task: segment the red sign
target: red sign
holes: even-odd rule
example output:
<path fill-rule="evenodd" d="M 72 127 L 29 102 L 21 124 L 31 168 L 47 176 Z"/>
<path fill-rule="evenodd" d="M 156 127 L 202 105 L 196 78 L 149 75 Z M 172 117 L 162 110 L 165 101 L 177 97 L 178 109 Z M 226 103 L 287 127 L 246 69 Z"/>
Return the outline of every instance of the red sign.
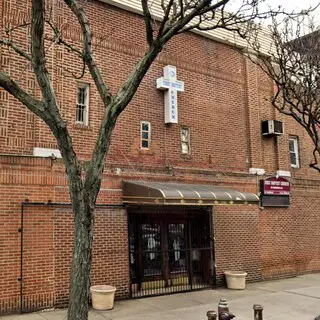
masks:
<path fill-rule="evenodd" d="M 290 195 L 290 181 L 282 177 L 272 177 L 265 179 L 263 182 L 263 193 L 266 195 Z"/>

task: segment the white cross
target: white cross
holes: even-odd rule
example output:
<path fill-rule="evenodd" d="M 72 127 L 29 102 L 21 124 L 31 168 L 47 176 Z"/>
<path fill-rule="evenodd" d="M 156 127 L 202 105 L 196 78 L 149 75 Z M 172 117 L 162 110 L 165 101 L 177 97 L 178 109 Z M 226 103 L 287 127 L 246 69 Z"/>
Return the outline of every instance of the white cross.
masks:
<path fill-rule="evenodd" d="M 178 123 L 177 92 L 184 92 L 184 82 L 177 80 L 176 66 L 169 65 L 164 67 L 164 76 L 157 79 L 157 89 L 161 90 L 165 90 L 164 96 L 165 112 L 165 123 Z"/>

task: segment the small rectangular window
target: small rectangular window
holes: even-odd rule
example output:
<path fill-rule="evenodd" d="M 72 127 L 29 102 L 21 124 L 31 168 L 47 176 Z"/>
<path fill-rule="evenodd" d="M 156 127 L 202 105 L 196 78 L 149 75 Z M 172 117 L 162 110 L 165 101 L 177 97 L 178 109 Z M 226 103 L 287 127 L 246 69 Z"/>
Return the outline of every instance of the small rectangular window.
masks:
<path fill-rule="evenodd" d="M 151 126 L 150 122 L 145 121 L 141 121 L 141 148 L 144 149 L 148 149 L 150 148 L 151 140 Z"/>
<path fill-rule="evenodd" d="M 184 154 L 190 154 L 190 128 L 182 127 L 181 128 L 181 153 Z"/>
<path fill-rule="evenodd" d="M 289 145 L 290 159 L 291 167 L 294 168 L 299 168 L 299 160 L 298 143 L 298 138 L 296 137 L 289 137 Z"/>
<path fill-rule="evenodd" d="M 89 86 L 88 84 L 78 83 L 77 92 L 76 113 L 76 123 L 82 124 L 86 126 L 88 125 L 88 119 L 89 99 Z"/>

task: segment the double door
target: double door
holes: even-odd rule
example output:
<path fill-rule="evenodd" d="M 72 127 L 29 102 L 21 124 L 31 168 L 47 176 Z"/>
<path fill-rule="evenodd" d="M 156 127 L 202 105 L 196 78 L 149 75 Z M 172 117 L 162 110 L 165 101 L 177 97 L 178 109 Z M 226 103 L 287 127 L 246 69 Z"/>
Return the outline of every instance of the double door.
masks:
<path fill-rule="evenodd" d="M 171 215 L 147 214 L 131 214 L 129 221 L 130 257 L 131 281 L 131 291 L 133 297 L 185 291 L 207 287 L 211 285 L 210 266 L 212 252 L 210 241 L 210 231 L 207 215 L 169 214 Z"/>

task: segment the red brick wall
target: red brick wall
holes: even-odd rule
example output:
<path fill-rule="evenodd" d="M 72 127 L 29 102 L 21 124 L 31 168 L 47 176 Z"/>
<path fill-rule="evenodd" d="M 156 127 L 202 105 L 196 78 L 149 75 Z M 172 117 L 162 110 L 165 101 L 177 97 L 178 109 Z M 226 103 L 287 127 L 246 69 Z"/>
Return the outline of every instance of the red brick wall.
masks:
<path fill-rule="evenodd" d="M 293 121 L 275 113 L 268 101 L 273 91 L 272 85 L 263 73 L 244 56 L 241 50 L 190 33 L 176 37 L 170 42 L 147 74 L 133 100 L 120 118 L 113 135 L 99 198 L 100 203 L 121 203 L 122 179 L 128 179 L 204 183 L 228 186 L 239 190 L 257 192 L 256 178 L 247 174 L 250 167 L 265 168 L 267 175 L 274 175 L 277 169 L 290 170 L 288 151 L 288 135 L 299 136 L 301 168 L 292 170 L 293 194 L 291 207 L 287 209 L 269 209 L 261 210 L 256 207 L 220 206 L 214 208 L 214 225 L 216 237 L 216 254 L 218 281 L 222 282 L 222 272 L 228 268 L 242 268 L 249 272 L 249 280 L 292 275 L 299 273 L 320 270 L 319 253 L 319 219 L 317 214 L 319 206 L 319 174 L 308 168 L 312 153 L 309 137 Z M 5 92 L 0 89 L 0 185 L 0 263 L 0 313 L 19 309 L 20 241 L 20 218 L 21 202 L 26 199 L 37 202 L 69 202 L 68 187 L 62 162 L 23 156 L 31 155 L 34 147 L 56 148 L 54 138 L 45 125 Z M 70 260 L 72 240 L 72 216 L 69 209 L 26 208 L 26 238 L 25 305 L 28 310 L 53 305 L 66 305 L 68 290 L 68 264 Z M 145 46 L 143 20 L 138 16 L 96 1 L 89 1 L 86 7 L 97 39 L 104 38 L 95 49 L 97 61 L 112 92 L 116 92 L 143 53 Z M 103 112 L 103 106 L 88 74 L 82 80 L 90 84 L 90 111 L 88 129 L 74 124 L 77 82 L 63 66 L 78 74 L 80 64 L 75 57 L 60 47 L 54 45 L 46 55 L 62 115 L 68 123 L 77 153 L 81 159 L 89 159 Z M 93 283 L 103 281 L 119 286 L 118 296 L 123 297 L 128 295 L 127 225 L 125 211 L 117 209 L 100 209 L 96 216 L 96 240 L 99 245 L 94 250 Z M 162 76 L 162 67 L 168 64 L 177 65 L 178 79 L 185 81 L 185 92 L 178 95 L 179 124 L 164 126 L 163 93 L 155 89 L 155 80 Z M 0 47 L 0 61 L 2 70 L 8 73 L 29 92 L 40 98 L 29 64 L 5 48 Z M 28 1 L 0 0 L 4 26 L 22 22 L 31 8 Z M 70 25 L 65 31 L 66 39 L 79 44 L 81 33 L 70 12 L 61 0 L 52 0 L 54 20 Z M 275 138 L 261 138 L 261 121 L 275 118 L 285 122 L 285 135 Z M 150 121 L 152 126 L 152 145 L 148 152 L 140 150 L 140 120 Z M 191 157 L 183 157 L 180 150 L 180 124 L 191 127 Z M 15 43 L 26 49 L 29 30 L 19 29 L 14 34 Z M 115 168 L 120 168 L 123 173 L 117 174 Z M 20 156 L 6 156 L 2 154 L 15 154 Z"/>
<path fill-rule="evenodd" d="M 93 262 L 91 276 L 91 284 L 107 284 L 117 286 L 116 298 L 128 298 L 130 281 L 129 274 L 129 262 L 127 220 L 126 210 L 117 208 L 98 208 L 95 213 L 95 221 L 93 251 Z M 54 236 L 54 254 L 55 258 L 54 273 L 59 276 L 55 278 L 55 306 L 59 307 L 66 306 L 68 301 L 69 287 L 69 276 L 72 253 L 73 241 L 73 217 L 70 209 L 55 209 Z"/>
<path fill-rule="evenodd" d="M 53 306 L 54 296 L 54 284 L 55 280 L 54 273 L 54 260 L 55 262 L 54 251 L 53 214 L 51 209 L 47 207 L 24 207 L 23 239 L 23 262 L 22 266 L 23 272 L 23 309 L 27 311 L 36 310 L 40 308 L 47 308 Z"/>
<path fill-rule="evenodd" d="M 54 273 L 60 275 L 56 277 L 55 286 L 55 304 L 58 306 L 63 306 L 67 305 L 69 292 L 70 269 L 72 257 L 73 240 L 73 216 L 71 211 L 70 213 L 70 208 L 67 209 L 59 208 L 55 209 L 54 220 L 54 248 L 55 258 L 54 269 Z"/>
<path fill-rule="evenodd" d="M 246 108 L 246 95 L 244 83 L 244 60 L 241 52 L 228 46 L 191 34 L 186 34 L 171 41 L 147 74 L 135 97 L 126 110 L 121 116 L 115 130 L 108 158 L 109 162 L 151 165 L 180 165 L 210 167 L 224 171 L 228 170 L 247 171 L 247 143 L 245 106 Z M 95 49 L 97 61 L 112 92 L 116 91 L 130 73 L 138 59 L 142 56 L 145 46 L 143 21 L 137 15 L 122 11 L 97 1 L 88 3 L 88 11 L 96 37 L 104 36 L 105 40 Z M 82 128 L 74 124 L 75 118 L 76 80 L 66 71 L 62 69 L 62 65 L 76 73 L 82 69 L 76 58 L 61 47 L 53 46 L 48 53 L 48 61 L 63 116 L 68 122 L 77 153 L 83 158 L 87 158 L 91 153 L 103 111 L 99 96 L 88 73 L 82 80 L 91 84 L 90 99 L 89 128 Z M 26 110 L 8 95 L 4 94 L 4 103 L 15 107 L 7 110 L 5 126 L 6 134 L 4 143 L 0 147 L 0 151 L 7 153 L 32 154 L 32 147 L 55 147 L 54 139 L 42 122 L 30 115 L 26 116 Z M 185 92 L 179 95 L 179 124 L 189 126 L 192 133 L 191 145 L 192 157 L 185 159 L 180 154 L 180 125 L 168 126 L 165 131 L 163 108 L 163 93 L 155 89 L 156 79 L 163 75 L 162 67 L 167 64 L 177 65 L 179 79 L 185 81 Z M 7 62 L 2 67 L 24 87 L 28 87 L 29 93 L 32 87 L 28 78 L 31 72 L 21 72 L 20 65 L 26 65 L 3 47 L 2 55 Z M 64 5 L 59 9 L 61 1 L 52 1 L 57 9 L 54 14 L 62 16 L 63 21 L 68 21 L 70 26 L 65 33 L 66 39 L 77 42 L 82 34 L 70 12 Z M 152 149 L 146 153 L 140 151 L 140 119 L 151 121 L 152 127 Z M 19 9 L 21 15 L 16 15 L 15 7 L 6 6 L 4 15 L 20 17 L 23 12 L 23 7 Z M 235 127 L 221 134 L 222 129 L 229 126 L 229 121 L 232 117 L 238 119 Z M 21 40 L 21 46 L 26 45 L 27 33 L 22 30 L 15 35 Z M 28 135 L 34 139 L 29 143 L 27 139 L 26 127 L 34 131 Z M 102 20 L 105 30 L 111 30 L 107 37 L 101 27 Z M 233 139 L 235 131 L 239 138 L 238 142 Z M 245 153 L 236 152 L 237 148 L 241 148 Z M 225 159 L 224 164 L 219 160 L 222 155 Z M 201 131 L 206 127 L 206 135 Z M 22 146 L 15 147 L 18 141 Z M 230 98 L 226 104 L 225 96 Z"/>
<path fill-rule="evenodd" d="M 73 242 L 73 217 L 70 209 L 54 208 L 46 206 L 35 207 L 27 205 L 24 210 L 23 249 L 23 258 L 22 262 L 23 278 L 22 298 L 24 311 L 31 311 L 51 307 L 64 307 L 68 304 L 69 282 L 69 276 Z M 117 286 L 116 298 L 129 298 L 129 275 L 127 217 L 126 210 L 118 208 L 102 208 L 96 210 L 96 217 L 94 242 L 93 249 L 92 284 L 103 283 Z M 0 304 L 0 314 L 20 310 L 20 284 L 17 280 L 20 276 L 20 233 L 15 229 L 16 236 L 11 248 L 7 247 L 2 253 L 2 276 Z"/>
<path fill-rule="evenodd" d="M 0 233 L 0 314 L 7 313 L 20 310 L 20 283 L 18 279 L 20 275 L 21 234 L 18 230 L 21 226 L 21 203 L 27 199 L 31 202 L 70 202 L 64 170 L 60 162 L 53 162 L 49 159 L 26 157 L 0 156 L 0 225 L 3 226 Z M 56 209 L 46 206 L 36 207 L 25 204 L 24 208 L 23 249 L 23 309 L 28 311 L 66 304 L 68 293 L 69 269 L 73 240 L 72 228 L 73 217 L 70 209 Z M 117 298 L 128 297 L 129 276 L 127 228 L 126 212 L 120 208 L 111 209 L 105 208 L 96 210 L 96 222 L 93 271 L 93 280 L 98 281 L 105 281 L 118 287 Z M 108 181 L 107 179 L 103 182 L 99 202 L 120 204 L 119 182 L 115 181 Z M 105 259 L 111 258 L 113 262 L 116 253 L 120 259 L 116 267 L 118 272 L 110 272 L 110 264 L 104 265 Z"/>
<path fill-rule="evenodd" d="M 0 313 L 19 309 L 20 293 L 20 284 L 18 280 L 20 276 L 20 243 L 21 235 L 18 230 L 21 226 L 21 202 L 28 198 L 31 201 L 47 201 L 52 198 L 52 180 L 50 176 L 50 160 L 44 159 L 35 159 L 5 156 L 1 156 L 0 167 L 0 225 L 2 226 L 0 234 L 0 288 L 1 293 L 0 300 Z M 38 210 L 31 216 L 31 220 L 26 222 L 26 229 L 32 236 L 25 244 L 25 255 L 27 261 L 26 280 L 34 278 L 39 286 L 40 295 L 44 295 L 45 290 L 43 286 L 40 282 L 46 278 L 48 274 L 47 263 L 44 263 L 43 257 L 46 253 L 42 249 L 47 249 L 50 245 L 50 236 L 52 239 L 52 232 L 44 232 L 42 227 L 46 227 L 46 222 L 50 220 L 50 215 L 46 215 L 47 210 L 44 210 L 44 217 Z M 33 252 L 41 254 L 35 261 L 34 265 L 28 260 L 33 259 Z M 50 263 L 50 250 L 48 250 L 48 263 Z M 27 290 L 34 291 L 28 285 L 25 290 Z M 32 306 L 34 305 L 32 301 L 25 304 Z M 45 296 L 44 300 L 50 300 L 50 297 Z M 35 223 L 36 228 L 33 228 L 33 223 Z M 28 210 L 25 215 L 28 216 Z"/>
<path fill-rule="evenodd" d="M 215 242 L 215 253 L 217 280 L 218 285 L 224 284 L 224 277 L 223 272 L 231 270 L 234 271 L 244 271 L 248 273 L 247 278 L 248 281 L 256 281 L 261 279 L 260 248 L 259 229 L 259 217 L 258 206 L 214 206 L 213 211 L 213 222 Z"/>
<path fill-rule="evenodd" d="M 225 172 L 247 172 L 250 167 L 264 168 L 268 174 L 273 174 L 278 169 L 289 170 L 288 145 L 288 134 L 298 134 L 301 141 L 301 157 L 302 169 L 297 170 L 297 175 L 319 180 L 318 174 L 308 168 L 311 156 L 310 140 L 302 130 L 297 130 L 297 125 L 286 119 L 284 136 L 276 139 L 261 137 L 261 120 L 277 118 L 285 119 L 275 113 L 269 102 L 273 87 L 264 73 L 244 56 L 241 50 L 189 33 L 174 38 L 166 47 L 147 74 L 133 100 L 120 118 L 113 135 L 113 139 L 107 161 L 108 165 L 139 167 L 175 166 L 209 168 Z M 104 77 L 112 92 L 117 91 L 143 53 L 146 46 L 143 21 L 139 16 L 108 5 L 99 1 L 87 2 L 86 9 L 99 45 L 95 47 L 96 58 Z M 75 57 L 59 46 L 52 46 L 47 54 L 48 66 L 52 73 L 53 84 L 56 91 L 62 115 L 67 120 L 77 153 L 82 159 L 90 156 L 103 112 L 103 107 L 88 73 L 82 80 L 90 84 L 90 98 L 89 127 L 85 128 L 75 124 L 75 107 L 77 82 L 68 70 L 78 74 L 82 64 Z M 54 138 L 45 125 L 6 93 L 0 90 L 0 141 L 0 153 L 31 154 L 33 147 L 55 147 Z M 162 67 L 167 64 L 177 65 L 178 78 L 185 82 L 185 92 L 179 95 L 179 125 L 164 125 L 163 102 L 163 93 L 155 89 L 156 79 L 162 76 Z M 19 58 L 5 48 L 0 48 L 2 69 L 8 73 L 32 94 L 39 95 L 29 64 Z M 70 10 L 60 1 L 52 0 L 53 16 L 56 22 L 63 25 L 65 39 L 77 44 L 81 38 L 81 32 Z M 27 16 L 30 9 L 28 1 L 18 7 L 10 4 L 16 0 L 1 0 L 5 25 L 17 23 Z M 140 150 L 140 120 L 150 121 L 152 125 L 152 148 L 147 152 Z M 180 124 L 191 127 L 191 157 L 182 157 L 180 150 Z M 21 28 L 14 33 L 18 45 L 26 48 L 28 37 L 28 31 Z"/>
<path fill-rule="evenodd" d="M 248 272 L 248 281 L 277 277 L 290 276 L 306 272 L 320 270 L 319 242 L 318 213 L 319 203 L 317 193 L 318 183 L 295 179 L 291 208 L 287 209 L 260 209 L 256 206 L 214 206 L 213 211 L 213 224 L 214 228 L 218 285 L 223 283 L 223 271 L 230 269 L 242 269 Z M 1 292 L 0 305 L 1 313 L 19 310 L 20 292 L 20 234 L 18 230 L 20 223 L 21 202 L 25 200 L 36 201 L 69 202 L 65 178 L 61 164 L 45 159 L 3 156 L 1 160 L 0 173 L 0 221 L 4 228 L 0 234 L 0 252 Z M 70 208 L 55 208 L 26 206 L 24 210 L 24 255 L 23 262 L 24 284 L 23 292 L 24 310 L 30 310 L 53 306 L 66 306 L 68 294 L 69 264 L 71 259 L 73 219 Z M 97 209 L 93 258 L 92 283 L 110 283 L 118 286 L 117 298 L 129 297 L 129 273 L 126 211 L 122 209 Z M 218 177 L 213 173 L 200 176 L 189 171 L 172 178 L 166 173 L 148 175 L 148 179 L 164 181 L 195 182 L 200 181 L 217 185 L 224 182 L 239 190 L 255 191 L 255 180 L 244 175 Z M 136 173 L 118 175 L 107 173 L 103 183 L 100 202 L 119 203 L 121 192 L 121 179 L 138 178 Z M 188 176 L 189 180 L 182 180 Z"/>
<path fill-rule="evenodd" d="M 320 269 L 320 244 L 319 240 L 320 232 L 320 225 L 319 208 L 320 202 L 318 197 L 307 196 L 303 197 L 298 196 L 292 198 L 292 202 L 290 208 L 284 209 L 266 208 L 260 211 L 260 227 L 262 276 L 264 279 L 275 278 L 279 278 L 287 276 L 294 276 L 301 273 L 310 272 Z"/>

